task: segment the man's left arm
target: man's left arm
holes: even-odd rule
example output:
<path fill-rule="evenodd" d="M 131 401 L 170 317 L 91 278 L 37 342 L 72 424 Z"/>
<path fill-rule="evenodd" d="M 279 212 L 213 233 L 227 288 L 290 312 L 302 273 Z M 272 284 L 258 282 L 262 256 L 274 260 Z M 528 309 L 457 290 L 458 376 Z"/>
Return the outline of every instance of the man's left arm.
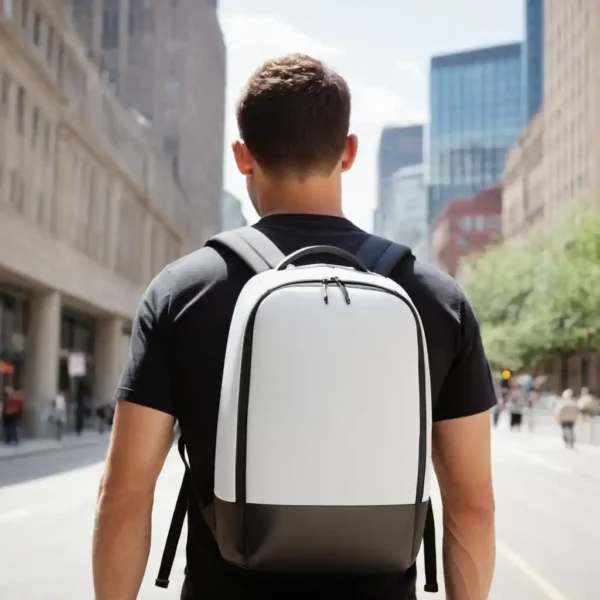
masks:
<path fill-rule="evenodd" d="M 118 400 L 108 454 L 99 492 L 93 543 L 93 571 L 95 600 L 136 600 L 147 564 L 150 547 L 152 507 L 156 482 L 172 443 L 175 422 L 166 349 L 168 319 L 169 277 L 164 271 L 152 282 L 140 304 L 133 328 L 128 357 L 116 394 Z"/>
<path fill-rule="evenodd" d="M 100 487 L 93 543 L 93 569 L 96 600 L 133 600 L 137 598 L 146 567 L 150 548 L 152 507 L 156 482 L 172 443 L 174 418 L 167 414 L 119 399 L 116 411 L 112 436 L 104 473 Z"/>

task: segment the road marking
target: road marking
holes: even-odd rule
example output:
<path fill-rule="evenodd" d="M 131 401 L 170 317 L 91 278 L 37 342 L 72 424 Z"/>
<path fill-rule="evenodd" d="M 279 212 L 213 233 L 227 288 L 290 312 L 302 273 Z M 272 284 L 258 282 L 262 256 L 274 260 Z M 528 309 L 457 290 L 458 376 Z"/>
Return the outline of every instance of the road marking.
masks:
<path fill-rule="evenodd" d="M 521 557 L 505 544 L 497 539 L 496 546 L 498 551 L 503 557 L 507 559 L 517 568 L 550 600 L 567 600 L 566 596 L 564 595 L 552 584 L 532 567 Z"/>
<path fill-rule="evenodd" d="M 19 520 L 29 515 L 29 511 L 23 509 L 19 509 L 2 514 L 0 514 L 0 524 L 6 523 Z"/>

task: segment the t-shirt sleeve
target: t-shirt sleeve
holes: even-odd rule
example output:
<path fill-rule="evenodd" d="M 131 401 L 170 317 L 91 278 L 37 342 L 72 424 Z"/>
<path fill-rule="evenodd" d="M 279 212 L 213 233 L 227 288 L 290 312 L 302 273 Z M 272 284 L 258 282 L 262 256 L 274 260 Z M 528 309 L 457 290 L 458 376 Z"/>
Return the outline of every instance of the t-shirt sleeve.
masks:
<path fill-rule="evenodd" d="M 146 291 L 139 305 L 132 329 L 131 339 L 125 364 L 115 395 L 116 399 L 125 400 L 174 415 L 174 404 L 172 395 L 171 376 L 168 359 L 169 353 L 167 346 L 168 340 L 170 294 L 171 278 L 167 270 L 163 270 L 152 282 Z"/>
<path fill-rule="evenodd" d="M 454 357 L 450 370 L 442 384 L 438 398 L 433 410 L 433 421 L 439 421 L 471 416 L 488 410 L 495 406 L 497 401 L 488 361 L 482 343 L 479 326 L 470 305 L 461 292 L 460 321 L 460 329 L 458 341 L 458 349 Z"/>

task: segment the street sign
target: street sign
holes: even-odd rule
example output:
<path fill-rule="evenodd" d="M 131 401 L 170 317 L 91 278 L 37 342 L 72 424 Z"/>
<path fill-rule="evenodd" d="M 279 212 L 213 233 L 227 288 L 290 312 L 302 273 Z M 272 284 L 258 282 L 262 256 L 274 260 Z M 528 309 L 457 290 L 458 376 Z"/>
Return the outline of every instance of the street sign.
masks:
<path fill-rule="evenodd" d="M 85 376 L 86 372 L 86 365 L 85 354 L 81 353 L 74 352 L 69 354 L 68 359 L 68 373 L 71 378 L 77 377 L 81 377 Z"/>

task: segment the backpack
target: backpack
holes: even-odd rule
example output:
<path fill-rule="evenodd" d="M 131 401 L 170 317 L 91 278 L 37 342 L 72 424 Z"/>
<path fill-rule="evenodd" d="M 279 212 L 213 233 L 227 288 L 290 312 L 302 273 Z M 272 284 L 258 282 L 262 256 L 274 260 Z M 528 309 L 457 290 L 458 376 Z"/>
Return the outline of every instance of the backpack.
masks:
<path fill-rule="evenodd" d="M 334 246 L 306 247 L 286 257 L 268 238 L 251 226 L 217 235 L 206 243 L 219 250 L 230 249 L 256 273 L 243 288 L 237 300 L 228 336 L 218 418 L 213 502 L 202 502 L 192 480 L 182 437 L 178 445 L 186 470 L 170 529 L 156 585 L 166 588 L 189 499 L 197 501 L 224 560 L 243 569 L 269 572 L 373 574 L 403 573 L 413 565 L 425 537 L 425 591 L 437 593 L 434 521 L 429 499 L 431 468 L 431 391 L 426 341 L 420 317 L 406 292 L 388 277 L 396 265 L 411 255 L 410 249 L 371 235 L 356 256 Z M 320 263 L 294 267 L 297 262 L 319 258 Z"/>

